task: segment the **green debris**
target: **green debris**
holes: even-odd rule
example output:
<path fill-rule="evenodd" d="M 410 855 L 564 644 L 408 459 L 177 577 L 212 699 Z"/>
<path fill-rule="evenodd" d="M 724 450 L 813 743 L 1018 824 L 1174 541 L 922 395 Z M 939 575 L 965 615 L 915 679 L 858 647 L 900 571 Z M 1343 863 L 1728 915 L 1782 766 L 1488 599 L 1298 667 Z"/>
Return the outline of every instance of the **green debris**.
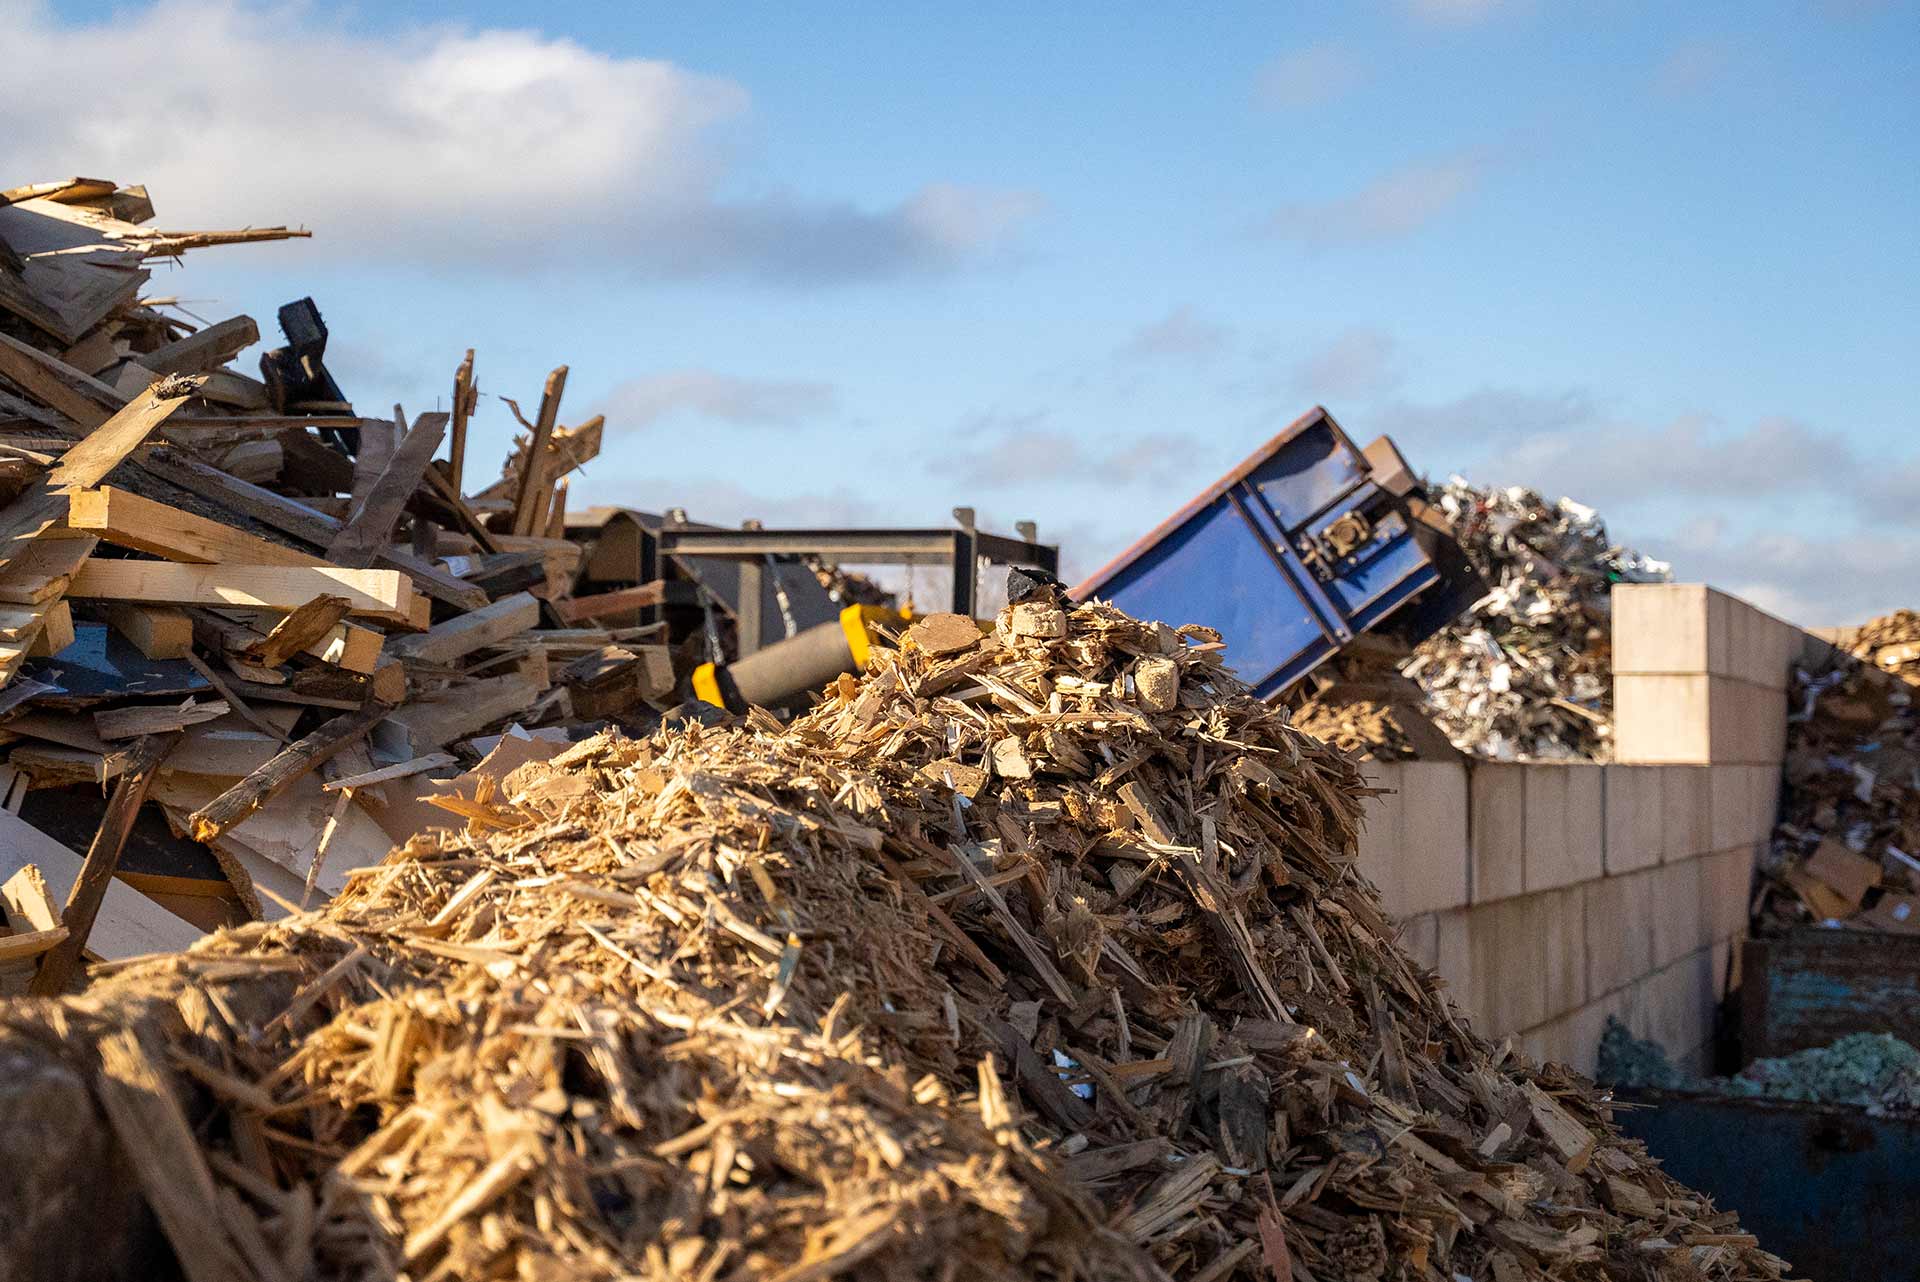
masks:
<path fill-rule="evenodd" d="M 1756 1061 L 1724 1084 L 1726 1094 L 1857 1106 L 1872 1114 L 1920 1112 L 1920 1050 L 1889 1034 L 1853 1033 L 1826 1047 L 1806 1050 L 1778 1058 Z"/>
<path fill-rule="evenodd" d="M 1920 1113 L 1920 1049 L 1888 1034 L 1855 1033 L 1830 1045 L 1754 1062 L 1731 1078 L 1699 1078 L 1674 1066 L 1659 1043 L 1634 1037 L 1618 1019 L 1609 1017 L 1600 1043 L 1596 1078 L 1605 1085 L 1637 1089 L 1658 1089 L 1731 1097 L 1766 1098 L 1857 1107 L 1872 1115 Z"/>
<path fill-rule="evenodd" d="M 1701 1088 L 1703 1081 L 1675 1067 L 1660 1044 L 1651 1040 L 1635 1038 L 1623 1022 L 1609 1015 L 1599 1047 L 1595 1078 L 1602 1084 L 1639 1089 L 1692 1090 Z"/>

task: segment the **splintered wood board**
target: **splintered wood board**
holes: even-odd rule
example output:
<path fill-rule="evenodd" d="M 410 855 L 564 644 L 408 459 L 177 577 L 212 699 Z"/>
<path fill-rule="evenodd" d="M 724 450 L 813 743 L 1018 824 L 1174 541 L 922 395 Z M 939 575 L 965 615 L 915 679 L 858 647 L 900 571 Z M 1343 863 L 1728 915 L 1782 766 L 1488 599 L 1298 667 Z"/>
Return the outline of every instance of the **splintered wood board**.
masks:
<path fill-rule="evenodd" d="M 415 597 L 408 576 L 392 570 L 349 570 L 320 566 L 202 565 L 162 562 L 93 560 L 86 564 L 67 587 L 72 597 L 149 603 L 251 608 L 289 612 L 324 594 L 346 597 L 354 614 L 412 627 Z"/>
<path fill-rule="evenodd" d="M 87 943 L 88 954 L 108 961 L 151 953 L 179 951 L 203 936 L 199 929 L 117 880 L 110 882 Z M 31 863 L 39 868 L 53 903 L 64 905 L 81 870 L 83 857 L 8 811 L 0 810 L 0 879 L 9 878 Z"/>
<path fill-rule="evenodd" d="M 66 590 L 71 578 L 97 547 L 98 540 L 90 536 L 66 538 L 44 537 L 35 540 L 0 568 L 0 603 L 40 606 L 58 597 Z"/>

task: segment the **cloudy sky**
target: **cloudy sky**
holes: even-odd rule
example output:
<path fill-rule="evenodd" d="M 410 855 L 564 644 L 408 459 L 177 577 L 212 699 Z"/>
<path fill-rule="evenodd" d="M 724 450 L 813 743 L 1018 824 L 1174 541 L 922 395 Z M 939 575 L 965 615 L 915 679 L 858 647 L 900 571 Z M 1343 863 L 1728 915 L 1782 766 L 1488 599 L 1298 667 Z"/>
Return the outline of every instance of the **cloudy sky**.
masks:
<path fill-rule="evenodd" d="M 443 406 L 461 352 L 475 346 L 483 400 L 475 454 L 491 459 L 513 430 L 500 396 L 531 404 L 552 365 L 571 366 L 563 422 L 605 411 L 608 449 L 576 488 L 577 500 L 685 507 L 702 520 L 943 523 L 956 503 L 1003 527 L 1032 516 L 1078 571 L 1094 567 L 1305 409 L 1324 402 L 1357 438 L 1392 433 L 1418 469 L 1565 492 L 1602 508 L 1616 536 L 1809 625 L 1920 603 L 1920 163 L 1920 8 L 1897 0 L 1673 5 L 1613 0 L 1424 0 L 1119 8 L 1092 4 L 870 5 L 858 20 L 806 6 L 423 4 L 270 7 L 202 0 L 112 6 L 0 0 L 0 186 L 79 173 L 146 185 L 167 228 L 298 223 L 313 240 L 200 252 L 153 284 L 208 320 L 313 294 L 334 331 L 330 364 L 363 411 Z"/>

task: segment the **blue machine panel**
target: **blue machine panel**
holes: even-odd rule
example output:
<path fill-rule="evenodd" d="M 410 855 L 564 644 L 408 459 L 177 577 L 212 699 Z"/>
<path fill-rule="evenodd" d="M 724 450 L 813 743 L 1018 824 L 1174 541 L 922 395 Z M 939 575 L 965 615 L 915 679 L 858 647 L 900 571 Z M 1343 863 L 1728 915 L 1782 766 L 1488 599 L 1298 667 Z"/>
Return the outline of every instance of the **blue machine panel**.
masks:
<path fill-rule="evenodd" d="M 1359 633 L 1374 627 L 1442 580 L 1403 498 L 1377 484 L 1371 464 L 1324 410 L 1314 410 L 1072 592 L 1076 599 L 1105 598 L 1138 617 L 1214 627 L 1228 643 L 1228 663 L 1264 697 L 1279 693 L 1329 658 Z"/>

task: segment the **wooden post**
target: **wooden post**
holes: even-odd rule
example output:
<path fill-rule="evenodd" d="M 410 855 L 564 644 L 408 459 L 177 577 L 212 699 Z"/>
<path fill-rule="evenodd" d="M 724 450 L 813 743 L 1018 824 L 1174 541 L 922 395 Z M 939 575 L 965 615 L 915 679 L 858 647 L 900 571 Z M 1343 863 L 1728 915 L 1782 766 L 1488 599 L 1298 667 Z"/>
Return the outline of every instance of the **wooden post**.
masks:
<path fill-rule="evenodd" d="M 477 387 L 474 381 L 474 349 L 467 349 L 463 360 L 456 373 L 451 409 L 451 437 L 449 467 L 449 478 L 454 494 L 462 494 L 464 461 L 468 423 L 477 402 Z"/>
<path fill-rule="evenodd" d="M 161 761 L 181 738 L 180 732 L 143 737 L 130 749 L 127 767 L 120 777 L 63 911 L 61 923 L 69 935 L 43 958 L 28 989 L 32 996 L 55 996 L 65 990 L 78 964 L 128 836 Z"/>
<path fill-rule="evenodd" d="M 516 535 L 531 535 L 536 518 L 543 523 L 548 511 L 546 468 L 547 455 L 568 373 L 568 366 L 560 366 L 550 373 L 545 385 L 541 407 L 531 433 L 527 455 L 522 471 L 521 482 L 512 513 L 511 532 Z"/>

